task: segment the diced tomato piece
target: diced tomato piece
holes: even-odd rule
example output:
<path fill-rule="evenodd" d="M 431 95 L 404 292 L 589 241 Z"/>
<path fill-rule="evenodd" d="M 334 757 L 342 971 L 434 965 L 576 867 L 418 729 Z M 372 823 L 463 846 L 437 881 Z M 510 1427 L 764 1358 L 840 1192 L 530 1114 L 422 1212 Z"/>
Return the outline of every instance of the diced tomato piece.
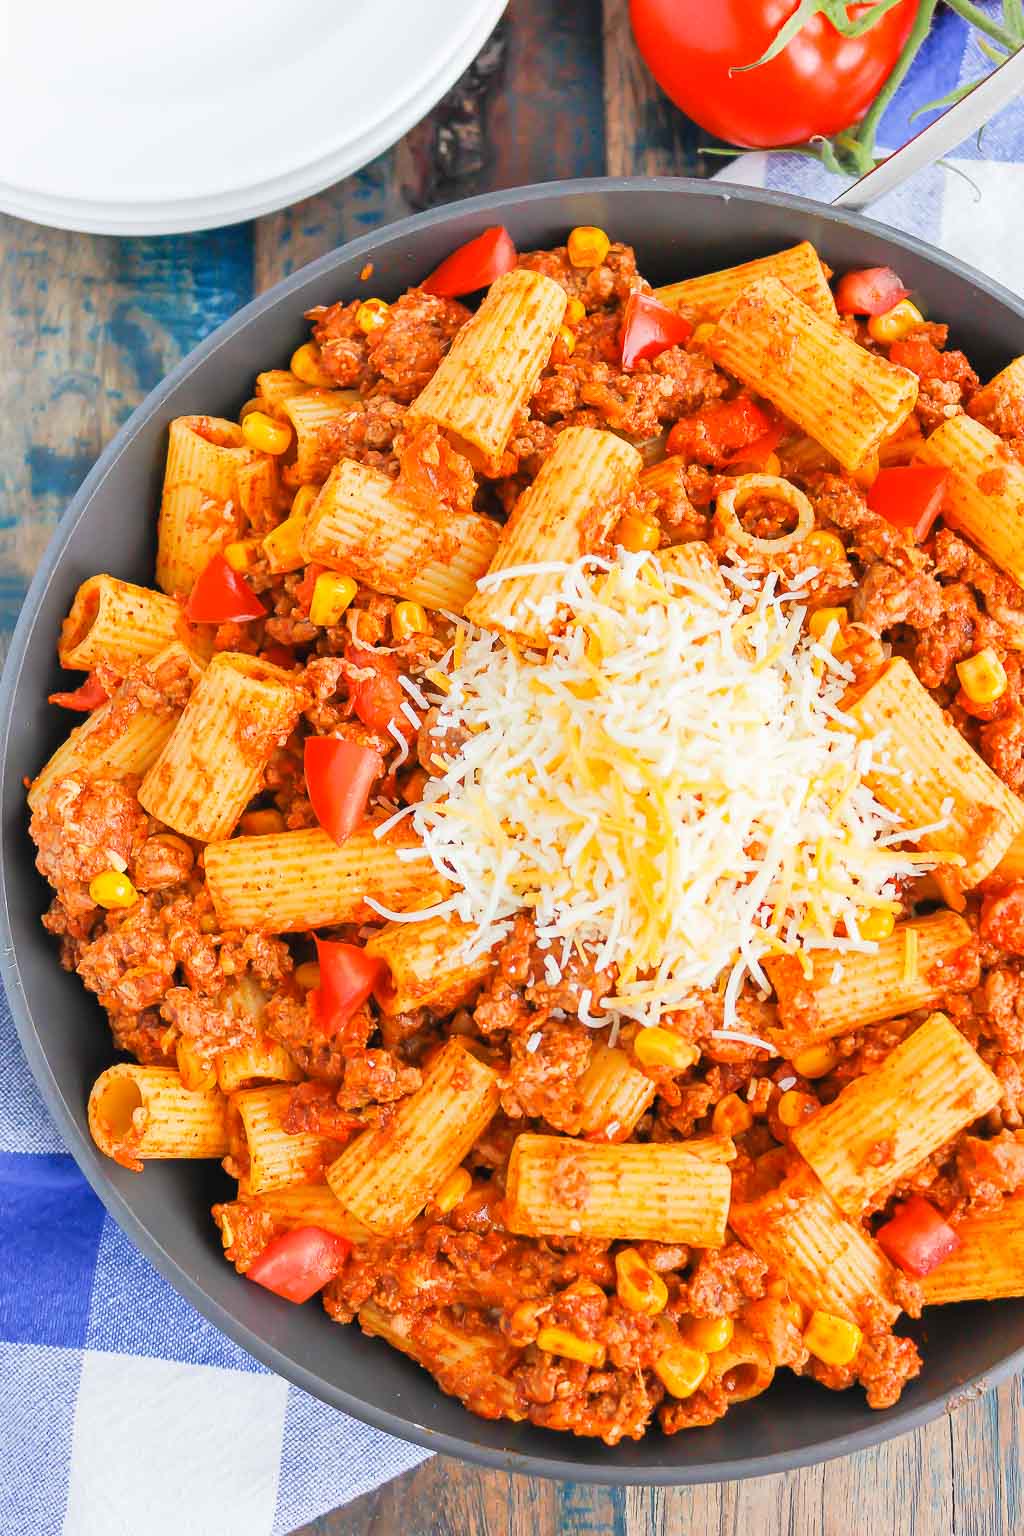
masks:
<path fill-rule="evenodd" d="M 346 658 L 353 666 L 370 671 L 372 675 L 358 680 L 352 687 L 353 706 L 357 717 L 370 729 L 382 734 L 387 733 L 388 727 L 401 713 L 401 707 L 405 695 L 398 680 L 399 666 L 392 656 L 381 652 L 351 648 L 346 653 Z M 404 733 L 407 737 L 411 732 L 411 726 Z"/>
<path fill-rule="evenodd" d="M 359 744 L 331 737 L 307 737 L 304 746 L 304 769 L 308 793 L 319 824 L 340 845 L 363 819 L 371 787 L 383 772 L 383 760 L 378 752 Z"/>
<path fill-rule="evenodd" d="M 684 344 L 692 334 L 693 327 L 690 321 L 646 294 L 632 293 L 627 301 L 621 335 L 621 361 L 624 368 L 632 368 L 639 360 L 653 358 L 672 346 Z"/>
<path fill-rule="evenodd" d="M 912 465 L 882 469 L 872 483 L 867 495 L 868 507 L 896 527 L 910 531 L 918 543 L 926 539 L 941 512 L 949 471 L 942 466 Z"/>
<path fill-rule="evenodd" d="M 904 287 L 898 275 L 890 267 L 877 267 L 849 272 L 840 278 L 835 288 L 835 302 L 840 313 L 873 316 L 886 313 L 909 294 L 910 290 Z"/>
<path fill-rule="evenodd" d="M 198 578 L 185 607 L 185 616 L 191 623 L 210 623 L 243 622 L 265 616 L 267 609 L 243 577 L 231 567 L 223 555 L 219 553 L 212 558 Z"/>
<path fill-rule="evenodd" d="M 748 396 L 741 395 L 730 401 L 713 401 L 703 406 L 692 416 L 682 418 L 671 428 L 666 444 L 667 452 L 705 463 L 725 464 L 738 461 L 748 462 L 748 453 L 766 439 L 771 443 L 764 455 L 772 451 L 782 434 L 781 422 L 776 426 L 771 415 Z"/>
<path fill-rule="evenodd" d="M 878 1243 L 889 1258 L 905 1272 L 916 1277 L 926 1276 L 934 1270 L 960 1246 L 960 1237 L 930 1202 L 915 1194 L 904 1202 L 896 1205 L 893 1216 L 875 1234 Z"/>
<path fill-rule="evenodd" d="M 335 1035 L 369 997 L 386 973 L 384 962 L 367 954 L 361 946 L 316 938 L 320 971 L 320 986 L 309 994 L 315 1014 L 325 1034 Z"/>
<path fill-rule="evenodd" d="M 517 259 L 516 248 L 507 229 L 494 225 L 450 254 L 420 286 L 427 292 L 440 297 L 457 297 L 474 292 L 490 284 L 499 276 L 515 267 Z"/>
<path fill-rule="evenodd" d="M 299 613 L 308 617 L 317 577 L 327 568 L 322 565 L 314 562 L 306 567 L 303 577 L 295 586 L 293 594 Z"/>
<path fill-rule="evenodd" d="M 75 690 L 64 692 L 56 692 L 48 696 L 50 703 L 79 712 L 89 712 L 106 702 L 110 696 L 95 673 L 91 671 L 85 681 Z"/>
<path fill-rule="evenodd" d="M 348 1239 L 316 1226 L 296 1228 L 274 1238 L 248 1268 L 247 1277 L 282 1298 L 295 1303 L 305 1303 L 339 1273 L 352 1250 L 352 1244 Z"/>
<path fill-rule="evenodd" d="M 785 432 L 784 422 L 777 420 L 766 432 L 731 455 L 726 461 L 726 466 L 741 464 L 748 465 L 761 470 L 771 454 L 775 451 Z"/>

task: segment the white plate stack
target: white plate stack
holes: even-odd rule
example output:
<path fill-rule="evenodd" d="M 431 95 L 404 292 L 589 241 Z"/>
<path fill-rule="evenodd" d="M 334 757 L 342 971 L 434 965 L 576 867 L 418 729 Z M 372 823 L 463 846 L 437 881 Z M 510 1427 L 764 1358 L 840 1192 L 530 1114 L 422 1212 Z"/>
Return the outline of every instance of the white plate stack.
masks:
<path fill-rule="evenodd" d="M 291 204 L 349 175 L 384 151 L 428 113 L 478 54 L 504 9 L 506 0 L 223 0 L 51 0 L 46 4 L 6 4 L 0 24 L 0 210 L 47 225 L 95 233 L 145 235 L 205 229 L 248 219 Z"/>

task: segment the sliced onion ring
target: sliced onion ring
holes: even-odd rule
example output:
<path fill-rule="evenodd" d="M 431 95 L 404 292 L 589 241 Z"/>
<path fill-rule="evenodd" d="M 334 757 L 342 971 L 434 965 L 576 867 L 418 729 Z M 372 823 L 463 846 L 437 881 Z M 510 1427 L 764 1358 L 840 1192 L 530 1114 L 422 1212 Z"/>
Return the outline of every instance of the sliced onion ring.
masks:
<path fill-rule="evenodd" d="M 778 555 L 801 543 L 814 528 L 814 512 L 808 497 L 798 488 L 782 477 L 764 474 L 748 474 L 737 477 L 733 484 L 719 494 L 716 505 L 716 514 L 724 534 L 736 547 L 767 555 Z M 753 536 L 741 524 L 738 513 L 744 504 L 754 496 L 761 496 L 786 503 L 797 515 L 797 525 L 793 530 L 776 538 L 766 539 Z"/>

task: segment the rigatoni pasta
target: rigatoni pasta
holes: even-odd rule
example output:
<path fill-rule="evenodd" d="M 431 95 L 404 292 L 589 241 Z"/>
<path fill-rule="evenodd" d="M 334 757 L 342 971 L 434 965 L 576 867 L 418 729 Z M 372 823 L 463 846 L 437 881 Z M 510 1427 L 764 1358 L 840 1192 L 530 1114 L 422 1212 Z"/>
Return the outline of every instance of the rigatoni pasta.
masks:
<path fill-rule="evenodd" d="M 498 1108 L 498 1080 L 496 1072 L 472 1055 L 459 1039 L 450 1039 L 430 1065 L 419 1088 L 401 1106 L 385 1126 L 363 1132 L 327 1170 L 327 1181 L 340 1203 L 376 1233 L 396 1232 L 410 1223 L 449 1174 L 457 1168 Z"/>
<path fill-rule="evenodd" d="M 803 241 L 793 247 L 719 271 L 690 278 L 656 288 L 655 293 L 660 302 L 700 322 L 716 321 L 751 284 L 765 277 L 775 278 L 825 320 L 835 323 L 838 318 L 834 300 L 821 259 L 811 242 Z"/>
<path fill-rule="evenodd" d="M 237 476 L 240 467 L 253 461 L 253 451 L 244 445 L 241 429 L 236 423 L 219 418 L 198 415 L 181 417 L 171 422 L 158 532 L 156 582 L 166 594 L 188 594 L 212 556 L 238 537 L 241 525 Z"/>
<path fill-rule="evenodd" d="M 138 661 L 157 654 L 178 637 L 182 629 L 181 611 L 177 603 L 163 594 L 107 575 L 90 577 L 79 587 L 69 613 L 62 626 L 58 649 L 61 666 L 88 671 L 101 663 L 124 675 Z"/>
<path fill-rule="evenodd" d="M 372 825 L 351 835 L 341 847 L 321 828 L 234 838 L 208 845 L 205 861 L 208 889 L 223 927 L 286 933 L 351 922 L 365 922 L 377 916 L 367 897 L 392 910 L 407 911 L 447 894 L 448 887 L 434 874 L 399 856 L 418 847 L 418 840 L 400 827 L 381 840 L 375 837 Z"/>
<path fill-rule="evenodd" d="M 234 828 L 254 792 L 273 751 L 284 743 L 298 716 L 301 705 L 289 673 L 241 653 L 220 653 L 211 660 L 179 721 L 140 786 L 139 799 L 144 808 L 177 831 L 207 843 L 226 837 Z"/>
<path fill-rule="evenodd" d="M 727 1165 L 691 1155 L 683 1144 L 609 1145 L 586 1144 L 573 1139 L 527 1134 L 517 1137 L 508 1166 L 507 1218 L 510 1230 L 534 1236 L 640 1239 L 714 1247 L 724 1243 L 732 1177 Z"/>
<path fill-rule="evenodd" d="M 919 462 L 942 467 L 950 471 L 943 504 L 945 522 L 967 535 L 993 562 L 1024 587 L 1024 468 L 999 436 L 981 422 L 961 413 L 942 424 L 920 447 L 917 454 Z"/>
<path fill-rule="evenodd" d="M 436 424 L 482 473 L 493 476 L 500 472 L 502 457 L 518 415 L 528 400 L 548 358 L 566 309 L 565 289 L 540 273 L 518 269 L 496 279 L 476 314 L 457 335 L 454 344 L 410 409 L 408 420 L 413 430 L 425 424 Z"/>
<path fill-rule="evenodd" d="M 713 358 L 729 372 L 758 391 L 838 459 L 846 470 L 857 470 L 908 417 L 918 396 L 915 375 L 860 347 L 794 295 L 777 278 L 766 277 L 748 286 L 719 318 L 716 330 L 708 345 Z"/>
<path fill-rule="evenodd" d="M 373 589 L 424 604 L 461 613 L 491 561 L 501 533 L 493 519 L 471 512 L 451 512 L 439 505 L 412 503 L 386 474 L 348 459 L 333 468 L 304 526 L 300 545 L 307 559 L 356 578 Z"/>
<path fill-rule="evenodd" d="M 925 1305 L 939 1305 L 963 1301 L 982 1300 L 1024 1296 L 1024 1195 L 1018 1193 L 1004 1198 L 990 1210 L 966 1217 L 955 1224 L 958 1247 L 921 1281 Z"/>
<path fill-rule="evenodd" d="M 217 1089 L 195 1092 L 184 1087 L 175 1068 L 121 1064 L 107 1069 L 96 1081 L 89 1096 L 88 1109 L 89 1128 L 96 1144 L 109 1156 L 129 1167 L 138 1168 L 145 1159 L 216 1158 L 224 1156 L 228 1149 L 226 1122 L 227 1101 Z"/>
<path fill-rule="evenodd" d="M 291 1185 L 301 1185 L 316 1181 L 324 1172 L 324 1149 L 331 1144 L 324 1138 L 308 1132 L 290 1133 L 283 1128 L 282 1118 L 291 1096 L 291 1090 L 285 1083 L 244 1089 L 234 1092 L 228 1102 L 235 1124 L 240 1128 L 241 1148 L 245 1161 L 244 1187 L 247 1194 L 258 1196 Z"/>
<path fill-rule="evenodd" d="M 877 941 L 872 952 L 828 950 L 812 952 L 804 966 L 793 956 L 767 962 L 766 967 L 777 996 L 780 1021 L 785 1031 L 804 1045 L 938 1004 L 948 989 L 952 964 L 973 938 L 971 929 L 959 914 L 943 910 L 896 925 L 891 934 Z"/>
<path fill-rule="evenodd" d="M 418 1007 L 428 1007 L 437 1012 L 452 1012 L 469 1000 L 493 967 L 493 957 L 487 949 L 468 960 L 463 955 L 476 929 L 447 917 L 439 917 L 416 923 L 390 923 L 376 933 L 366 944 L 367 954 L 384 962 L 388 971 L 387 980 L 377 991 L 382 1010 L 390 1014 L 404 1013 Z"/>
<path fill-rule="evenodd" d="M 835 1100 L 793 1131 L 792 1141 L 842 1210 L 851 1215 L 861 1213 L 872 1201 L 964 1127 L 977 1120 L 996 1104 L 1002 1093 L 1000 1082 L 944 1014 L 936 1013 L 904 1039 L 878 1067 L 849 1083 Z"/>
<path fill-rule="evenodd" d="M 610 1142 L 627 1141 L 632 1134 L 638 1122 L 654 1101 L 656 1090 L 654 1081 L 632 1064 L 626 1052 L 597 1039 L 592 1049 L 589 1064 L 579 1083 L 579 1092 L 582 1100 L 581 1131 L 585 1136 Z"/>
<path fill-rule="evenodd" d="M 482 627 L 506 631 L 537 645 L 545 638 L 545 624 L 536 611 L 537 604 L 558 585 L 557 576 L 542 568 L 551 562 L 571 562 L 603 544 L 617 518 L 617 504 L 638 479 L 642 461 L 636 449 L 615 435 L 581 427 L 564 430 L 531 486 L 520 499 L 502 533 L 481 589 L 466 605 L 466 617 Z M 496 578 L 519 567 L 525 567 L 523 574 Z"/>
<path fill-rule="evenodd" d="M 850 698 L 845 710 L 865 740 L 877 738 L 883 743 L 888 761 L 871 767 L 867 778 L 880 802 L 902 816 L 907 826 L 927 828 L 917 840 L 920 848 L 953 855 L 938 874 L 954 891 L 972 889 L 993 870 L 1016 837 L 1024 831 L 1024 806 L 962 737 L 917 678 L 906 659 L 893 658 L 877 678 Z"/>

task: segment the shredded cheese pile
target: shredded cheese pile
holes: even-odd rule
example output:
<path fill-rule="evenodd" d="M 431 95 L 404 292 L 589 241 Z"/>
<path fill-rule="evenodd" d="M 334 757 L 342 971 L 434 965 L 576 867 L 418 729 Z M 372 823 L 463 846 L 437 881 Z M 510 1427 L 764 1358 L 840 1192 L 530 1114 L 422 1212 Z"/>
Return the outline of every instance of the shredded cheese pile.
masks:
<path fill-rule="evenodd" d="M 924 859 L 902 848 L 922 830 L 901 828 L 863 781 L 869 767 L 887 772 L 883 741 L 860 742 L 838 704 L 852 675 L 822 642 L 807 637 L 799 591 L 779 592 L 774 576 L 763 583 L 742 567 L 724 569 L 729 588 L 669 572 L 653 557 L 623 555 L 618 565 L 591 557 L 551 569 L 559 584 L 537 609 L 548 625 L 557 611 L 564 625 L 545 653 L 531 652 L 463 624 L 446 661 L 448 685 L 434 732 L 441 752 L 448 731 L 466 738 L 456 758 L 443 758 L 412 818 L 431 862 L 459 888 L 445 907 L 476 928 L 468 952 L 481 952 L 504 936 L 516 911 L 532 912 L 548 980 L 555 982 L 574 947 L 619 973 L 616 988 L 601 1004 L 584 997 L 579 1016 L 593 1025 L 629 1018 L 649 1025 L 702 989 L 722 989 L 725 1029 L 735 1028 L 737 998 L 748 976 L 762 993 L 770 989 L 761 963 L 768 957 L 829 948 L 872 951 L 875 944 L 858 936 L 866 913 L 899 910 L 896 881 L 920 873 Z"/>

